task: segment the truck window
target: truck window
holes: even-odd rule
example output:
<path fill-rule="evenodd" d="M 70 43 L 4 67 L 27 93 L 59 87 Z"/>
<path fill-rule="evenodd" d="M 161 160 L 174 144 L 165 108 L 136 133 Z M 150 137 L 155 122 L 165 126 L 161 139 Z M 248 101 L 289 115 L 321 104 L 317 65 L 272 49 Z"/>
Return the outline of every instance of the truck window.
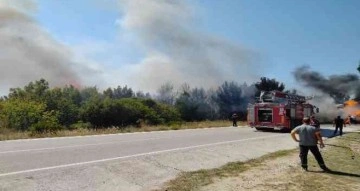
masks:
<path fill-rule="evenodd" d="M 260 108 L 258 111 L 258 116 L 259 122 L 272 122 L 272 118 L 273 112 L 271 108 Z"/>

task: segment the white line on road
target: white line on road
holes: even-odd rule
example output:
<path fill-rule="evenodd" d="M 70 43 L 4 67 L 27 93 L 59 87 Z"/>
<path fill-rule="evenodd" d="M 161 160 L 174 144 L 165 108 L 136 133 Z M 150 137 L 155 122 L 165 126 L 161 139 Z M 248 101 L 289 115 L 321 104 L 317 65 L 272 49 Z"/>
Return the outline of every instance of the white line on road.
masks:
<path fill-rule="evenodd" d="M 1 151 L 0 154 L 16 153 L 21 152 L 29 152 L 38 151 L 53 150 L 57 149 L 72 148 L 79 147 L 90 146 L 94 146 L 110 144 L 118 143 L 135 142 L 144 141 L 155 140 L 162 139 L 166 139 L 168 138 L 150 138 L 146 139 L 131 140 L 125 141 L 116 141 L 101 143 L 84 144 L 78 145 L 72 145 L 68 146 L 52 147 L 43 148 L 31 149 L 16 150 L 8 151 Z M 173 138 L 175 137 L 169 137 L 168 139 Z"/>
<path fill-rule="evenodd" d="M 41 168 L 32 169 L 12 172 L 0 174 L 0 177 L 3 177 L 12 175 L 16 175 L 20 174 L 27 173 L 42 171 L 56 169 L 70 167 L 84 165 L 98 163 L 111 161 L 115 160 L 124 159 L 143 156 L 159 154 L 169 152 L 178 151 L 197 148 L 205 147 L 224 144 L 254 140 L 261 139 L 277 137 L 282 135 L 276 134 L 278 135 L 266 136 L 259 137 L 244 139 L 236 140 L 219 142 L 215 143 L 205 144 L 193 146 L 176 148 L 172 149 L 163 150 L 137 154 L 133 155 L 124 156 L 111 158 L 96 160 L 83 162 L 67 164 L 63 165 L 53 166 Z"/>
<path fill-rule="evenodd" d="M 218 130 L 222 128 L 235 128 L 232 126 L 228 127 L 215 127 L 201 128 L 189 129 L 171 130 L 167 130 L 151 131 L 135 132 L 115 133 L 107 134 L 87 135 L 74 136 L 56 137 L 37 138 L 29 139 L 24 139 L 10 140 L 6 140 L 0 141 L 0 143 L 3 142 L 17 142 L 36 141 L 48 140 L 61 139 L 67 139 L 82 138 L 95 137 L 114 136 L 120 136 L 131 135 L 144 134 L 163 133 L 167 133 L 183 131 L 191 131 L 210 130 Z M 245 127 L 247 126 L 239 126 L 236 128 L 240 128 Z"/>

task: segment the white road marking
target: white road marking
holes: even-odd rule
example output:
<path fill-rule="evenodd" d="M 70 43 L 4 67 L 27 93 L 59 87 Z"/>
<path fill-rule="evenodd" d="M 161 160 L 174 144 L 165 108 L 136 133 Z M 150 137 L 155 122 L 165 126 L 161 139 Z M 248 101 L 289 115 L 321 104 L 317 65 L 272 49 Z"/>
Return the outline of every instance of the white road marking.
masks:
<path fill-rule="evenodd" d="M 182 147 L 178 148 L 170 149 L 156 151 L 144 153 L 140 153 L 138 154 L 125 156 L 110 158 L 103 159 L 90 161 L 75 163 L 67 164 L 63 165 L 53 166 L 41 168 L 31 169 L 25 170 L 6 173 L 0 174 L 0 177 L 4 177 L 6 176 L 22 174 L 26 173 L 37 172 L 41 171 L 57 169 L 62 168 L 71 167 L 90 164 L 105 162 L 117 160 L 122 159 L 126 159 L 136 157 L 159 154 L 169 152 L 185 150 L 198 148 L 211 146 L 218 145 L 233 143 L 247 141 L 261 139 L 283 136 L 282 134 L 276 134 L 278 135 L 266 136 L 259 137 L 244 139 L 236 140 L 219 142 L 215 143 L 205 144 L 186 147 Z"/>
<path fill-rule="evenodd" d="M 89 146 L 94 146 L 110 144 L 118 143 L 135 142 L 145 141 L 163 139 L 168 139 L 173 138 L 175 137 L 171 137 L 167 138 L 158 138 L 140 139 L 136 140 L 120 141 L 116 141 L 101 143 L 86 144 L 76 145 L 65 146 L 53 147 L 42 148 L 32 149 L 15 150 L 7 151 L 1 151 L 0 154 L 16 153 L 21 152 L 28 152 L 39 151 L 52 150 L 68 148 L 82 147 Z"/>
<path fill-rule="evenodd" d="M 115 136 L 130 135 L 143 134 L 162 133 L 172 132 L 187 131 L 206 130 L 214 130 L 224 128 L 233 128 L 235 127 L 229 126 L 231 127 L 214 127 L 202 128 L 188 129 L 170 130 L 148 131 L 138 132 L 120 133 L 105 134 L 93 135 L 84 135 L 76 136 L 52 137 L 42 138 L 26 139 L 8 140 L 0 141 L 0 143 L 3 142 L 19 142 L 32 141 L 36 141 L 56 139 L 68 139 L 79 138 L 94 137 L 111 136 Z M 239 126 L 235 128 L 239 128 L 245 127 L 247 126 Z"/>

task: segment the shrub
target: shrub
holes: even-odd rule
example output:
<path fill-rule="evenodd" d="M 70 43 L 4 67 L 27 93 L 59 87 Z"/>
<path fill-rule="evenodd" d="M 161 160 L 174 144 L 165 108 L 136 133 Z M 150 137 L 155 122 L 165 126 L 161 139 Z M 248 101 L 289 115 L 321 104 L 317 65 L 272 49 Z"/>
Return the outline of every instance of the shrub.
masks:
<path fill-rule="evenodd" d="M 61 129 L 61 127 L 58 121 L 57 114 L 55 111 L 51 111 L 49 112 L 44 112 L 40 120 L 36 123 L 31 125 L 30 130 L 31 133 L 43 133 L 48 132 L 53 133 Z"/>
<path fill-rule="evenodd" d="M 45 105 L 41 103 L 38 102 L 19 99 L 13 99 L 5 101 L 2 105 L 1 116 L 1 118 L 4 127 L 23 131 L 29 130 L 30 127 L 40 121 L 45 110 Z"/>
<path fill-rule="evenodd" d="M 69 126 L 69 130 L 80 129 L 89 129 L 93 127 L 91 124 L 92 123 L 80 121 L 78 122 L 73 124 Z"/>

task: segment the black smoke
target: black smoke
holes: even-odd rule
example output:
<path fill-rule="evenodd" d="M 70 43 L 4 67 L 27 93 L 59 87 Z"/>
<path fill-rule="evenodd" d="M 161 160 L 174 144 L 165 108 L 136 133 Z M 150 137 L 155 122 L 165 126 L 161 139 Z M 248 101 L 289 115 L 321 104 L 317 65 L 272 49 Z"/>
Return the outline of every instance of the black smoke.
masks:
<path fill-rule="evenodd" d="M 326 77 L 320 73 L 315 71 L 312 71 L 309 66 L 302 66 L 297 68 L 293 73 L 296 80 L 304 85 L 304 86 L 312 88 L 330 96 L 330 97 L 334 99 L 335 103 L 339 104 L 351 98 L 358 98 L 360 94 L 360 83 L 358 75 L 354 74 L 332 75 Z"/>

